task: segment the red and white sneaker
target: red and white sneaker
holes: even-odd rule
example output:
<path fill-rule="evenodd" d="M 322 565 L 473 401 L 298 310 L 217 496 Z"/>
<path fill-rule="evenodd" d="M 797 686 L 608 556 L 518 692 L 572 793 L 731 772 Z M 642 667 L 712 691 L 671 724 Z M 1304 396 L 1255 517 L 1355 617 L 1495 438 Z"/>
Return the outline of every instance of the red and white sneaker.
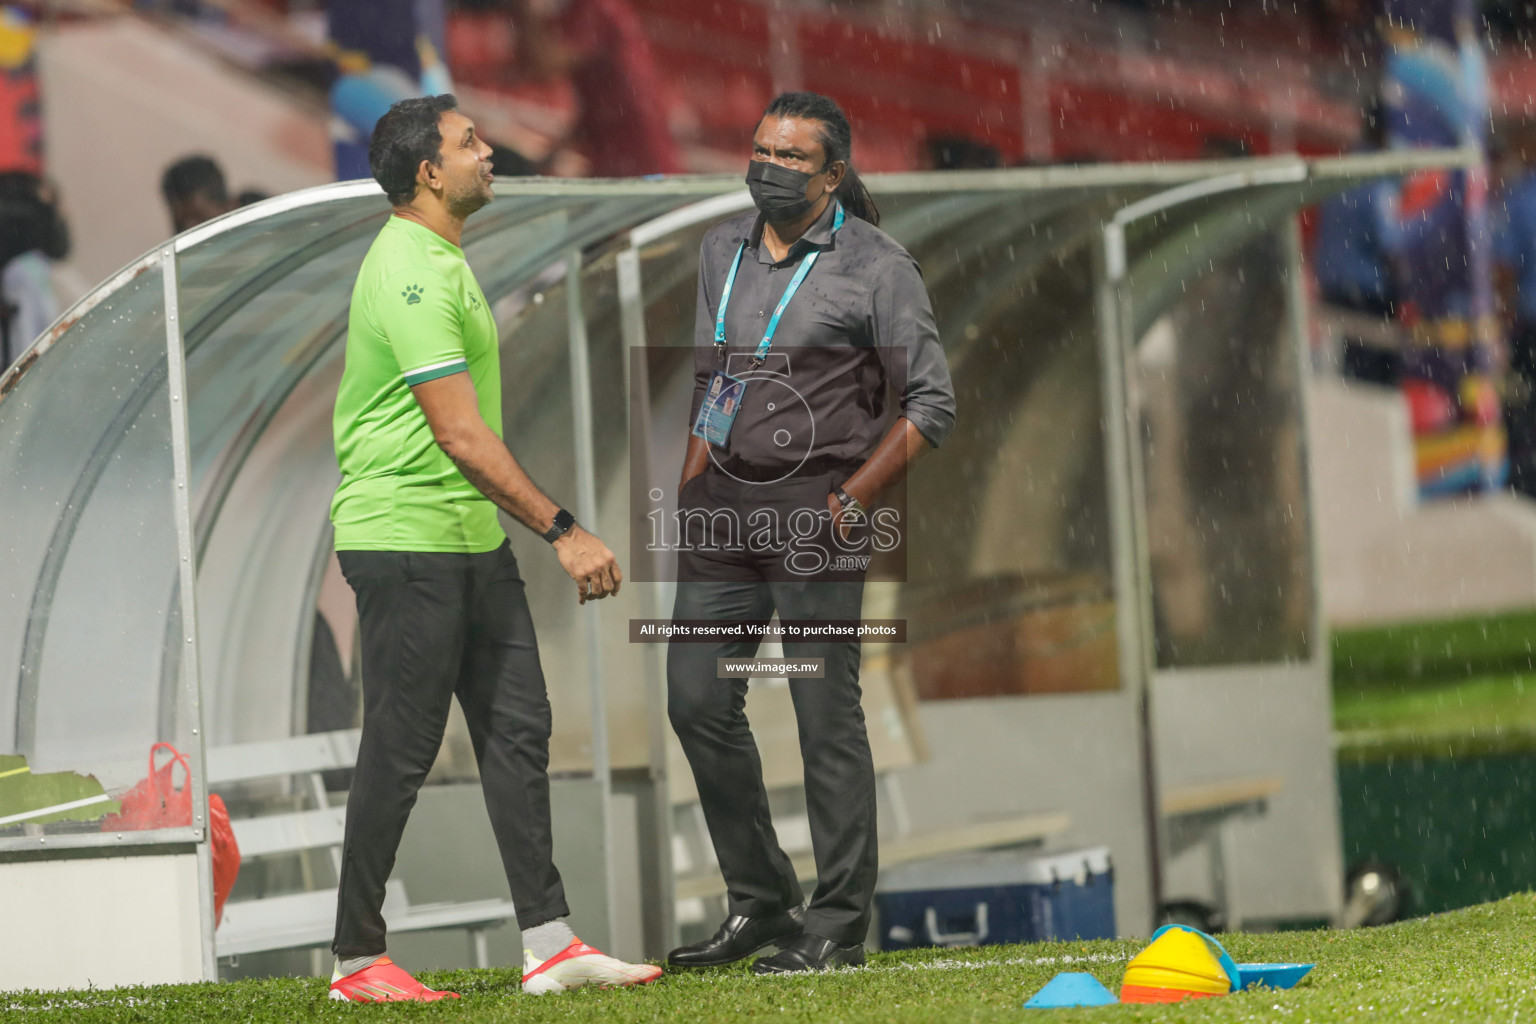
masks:
<path fill-rule="evenodd" d="M 659 966 L 627 963 L 606 955 L 576 938 L 565 949 L 546 960 L 540 962 L 525 948 L 523 991 L 528 994 L 539 995 L 573 990 L 586 986 L 603 988 L 620 987 L 649 983 L 661 977 L 663 972 Z"/>
<path fill-rule="evenodd" d="M 431 990 L 417 981 L 407 972 L 399 967 L 387 956 L 383 956 L 366 968 L 348 975 L 333 974 L 328 996 L 331 1000 L 355 1002 L 417 1001 L 428 1002 L 448 998 L 460 998 L 456 992 Z"/>

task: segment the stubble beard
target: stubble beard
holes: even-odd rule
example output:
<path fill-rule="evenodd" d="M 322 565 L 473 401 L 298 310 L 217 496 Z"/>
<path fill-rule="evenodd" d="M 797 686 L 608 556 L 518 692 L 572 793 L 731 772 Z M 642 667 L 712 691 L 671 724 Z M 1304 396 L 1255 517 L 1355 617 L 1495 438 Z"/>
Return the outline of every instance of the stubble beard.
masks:
<path fill-rule="evenodd" d="M 452 192 L 447 196 L 447 204 L 451 213 L 461 220 L 466 218 L 492 201 L 494 197 L 490 182 L 478 180 L 472 185 Z"/>

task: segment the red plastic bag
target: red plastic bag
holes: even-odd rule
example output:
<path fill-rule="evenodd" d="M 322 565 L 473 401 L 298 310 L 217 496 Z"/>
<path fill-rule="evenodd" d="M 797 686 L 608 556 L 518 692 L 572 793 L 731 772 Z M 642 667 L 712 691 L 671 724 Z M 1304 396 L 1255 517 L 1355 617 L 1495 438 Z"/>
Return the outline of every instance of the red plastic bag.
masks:
<path fill-rule="evenodd" d="M 185 756 L 168 743 L 157 743 L 151 748 L 148 777 L 137 784 L 122 797 L 120 811 L 102 818 L 102 831 L 136 831 L 190 825 L 192 820 L 192 802 L 191 771 Z M 156 768 L 156 755 L 163 750 L 169 753 L 170 759 L 161 767 Z M 178 764 L 181 768 L 179 789 L 176 783 Z"/>
<path fill-rule="evenodd" d="M 185 756 L 168 743 L 157 743 L 151 749 L 148 776 L 122 796 L 120 811 L 102 818 L 102 831 L 144 830 L 191 825 L 192 792 L 190 767 Z M 222 910 L 239 874 L 241 858 L 226 805 L 218 794 L 210 794 L 208 809 L 209 836 L 212 846 L 212 866 L 216 928 L 222 917 Z M 157 768 L 156 757 L 162 750 L 169 754 L 169 760 Z"/>
<path fill-rule="evenodd" d="M 241 857 L 226 806 L 219 795 L 210 793 L 208 820 L 210 840 L 212 844 L 212 865 L 215 918 L 215 927 L 221 922 L 223 909 L 238 876 L 241 864 Z"/>

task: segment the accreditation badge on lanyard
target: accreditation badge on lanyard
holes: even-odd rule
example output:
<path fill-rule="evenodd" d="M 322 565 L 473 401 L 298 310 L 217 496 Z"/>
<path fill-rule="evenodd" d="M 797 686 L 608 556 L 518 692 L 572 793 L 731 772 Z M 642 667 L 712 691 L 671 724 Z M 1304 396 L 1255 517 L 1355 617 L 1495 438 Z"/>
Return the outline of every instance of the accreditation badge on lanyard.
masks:
<path fill-rule="evenodd" d="M 748 381 L 717 369 L 712 374 L 705 400 L 700 409 L 691 433 L 718 447 L 725 447 Z M 822 250 L 815 250 L 804 258 L 781 298 L 751 361 L 749 372 L 763 365 L 774 338 L 781 317 L 818 258 Z M 726 352 L 725 317 L 737 274 L 747 245 L 744 240 L 739 247 L 725 283 L 717 313 L 714 342 L 717 353 L 723 361 Z M 844 223 L 844 209 L 839 201 L 836 206 L 832 232 L 834 236 Z"/>
<path fill-rule="evenodd" d="M 725 446 L 732 426 L 740 407 L 740 402 L 746 386 L 746 381 L 716 370 L 712 375 L 705 399 L 691 433 L 702 438 L 712 445 L 719 447 Z"/>

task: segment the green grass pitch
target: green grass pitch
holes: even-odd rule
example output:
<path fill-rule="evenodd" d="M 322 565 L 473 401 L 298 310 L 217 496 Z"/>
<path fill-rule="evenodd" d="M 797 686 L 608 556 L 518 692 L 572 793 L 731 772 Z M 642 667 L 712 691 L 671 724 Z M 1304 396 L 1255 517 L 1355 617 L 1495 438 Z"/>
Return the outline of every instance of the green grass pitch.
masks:
<path fill-rule="evenodd" d="M 1371 758 L 1397 755 L 1468 756 L 1536 753 L 1536 611 L 1435 622 L 1413 622 L 1334 632 L 1332 642 L 1334 722 L 1341 755 Z"/>
<path fill-rule="evenodd" d="M 795 978 L 756 978 L 742 966 L 706 972 L 672 973 L 641 989 L 525 998 L 516 989 L 520 974 L 511 970 L 422 972 L 423 981 L 462 992 L 464 999 L 433 1004 L 368 1006 L 328 1003 L 323 980 L 279 979 L 106 991 L 0 994 L 0 1017 L 15 1024 L 208 1021 L 283 1024 L 314 1021 L 409 1020 L 580 1024 L 584 1022 L 747 1022 L 768 1018 L 829 1024 L 845 1022 L 922 1022 L 1215 1021 L 1279 1021 L 1288 1024 L 1325 1024 L 1338 1021 L 1470 1021 L 1512 1024 L 1536 1019 L 1536 897 L 1527 893 L 1489 904 L 1375 929 L 1346 932 L 1291 932 L 1221 937 L 1238 961 L 1304 961 L 1318 964 L 1309 979 L 1290 991 L 1259 990 L 1171 1006 L 1122 1006 L 1056 1011 L 1024 1010 L 1021 1004 L 1060 970 L 1090 971 L 1116 992 L 1127 961 L 1144 944 L 1140 941 L 1073 942 L 958 950 L 925 950 L 873 956 L 867 968 Z"/>
<path fill-rule="evenodd" d="M 422 972 L 427 984 L 461 991 L 464 999 L 428 1005 L 357 1006 L 329 1003 L 320 979 L 280 979 L 97 992 L 0 994 L 0 1019 L 9 1024 L 226 1021 L 258 1024 L 369 1019 L 583 1024 L 587 1022 L 745 1022 L 769 1018 L 829 1024 L 888 1022 L 1251 1021 L 1321 1024 L 1338 1021 L 1441 1021 L 1536 1022 L 1536 895 L 1529 894 L 1387 927 L 1353 932 L 1299 932 L 1221 936 L 1238 961 L 1314 961 L 1318 967 L 1299 988 L 1285 992 L 1258 991 L 1170 1006 L 1125 1006 L 1059 1011 L 1023 1010 L 1022 1003 L 1060 970 L 1088 971 L 1117 991 L 1126 962 L 1143 944 L 1137 941 L 1059 943 L 950 951 L 928 950 L 874 956 L 866 969 L 793 979 L 754 978 L 743 968 L 672 974 L 642 989 L 537 998 L 520 995 L 514 970 Z M 1333 648 L 1336 720 L 1342 751 L 1430 748 L 1443 755 L 1447 738 L 1495 737 L 1495 748 L 1536 749 L 1536 612 L 1443 623 L 1417 623 L 1336 633 Z"/>

